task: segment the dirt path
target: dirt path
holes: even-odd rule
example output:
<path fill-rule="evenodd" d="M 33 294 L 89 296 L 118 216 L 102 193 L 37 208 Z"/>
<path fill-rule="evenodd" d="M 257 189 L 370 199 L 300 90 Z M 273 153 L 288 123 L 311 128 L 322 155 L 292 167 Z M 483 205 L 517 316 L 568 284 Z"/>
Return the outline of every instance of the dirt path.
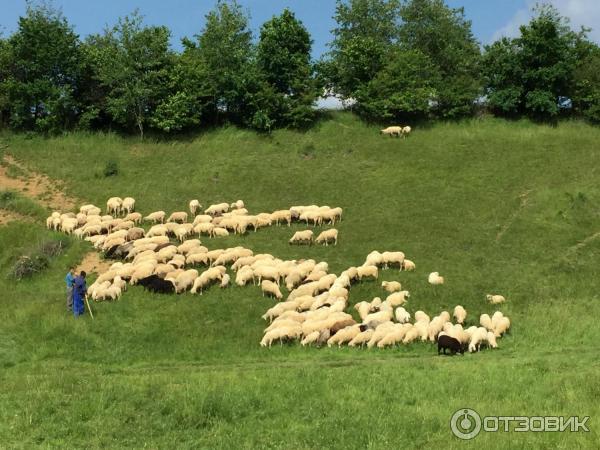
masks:
<path fill-rule="evenodd" d="M 111 264 L 115 261 L 105 261 L 100 258 L 100 254 L 96 251 L 93 251 L 86 254 L 84 258 L 81 262 L 76 268 L 77 273 L 82 270 L 88 273 L 94 273 L 99 274 L 103 273 L 109 269 Z"/>
<path fill-rule="evenodd" d="M 68 211 L 73 209 L 79 202 L 64 193 L 64 182 L 51 179 L 47 176 L 29 169 L 9 155 L 5 155 L 0 164 L 0 190 L 14 190 L 50 209 L 62 211 Z"/>

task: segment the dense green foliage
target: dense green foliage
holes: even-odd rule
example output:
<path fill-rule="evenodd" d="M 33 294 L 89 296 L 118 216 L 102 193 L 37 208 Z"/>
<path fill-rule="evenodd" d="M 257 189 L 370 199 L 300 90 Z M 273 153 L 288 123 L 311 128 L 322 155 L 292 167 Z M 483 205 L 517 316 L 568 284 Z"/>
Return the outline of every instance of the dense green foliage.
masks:
<path fill-rule="evenodd" d="M 393 349 L 303 348 L 294 343 L 265 349 L 258 345 L 265 323 L 259 316 L 275 301 L 262 297 L 258 287 L 211 288 L 202 295 L 159 296 L 133 286 L 118 301 L 93 304 L 95 319 L 75 319 L 65 311 L 64 276 L 69 265 L 76 264 L 92 246 L 78 239 L 41 274 L 18 284 L 6 277 L 16 260 L 39 241 L 63 235 L 46 231 L 42 218 L 38 224 L 15 223 L 0 228 L 0 441 L 5 448 L 407 448 L 597 448 L 600 368 L 597 355 L 599 302 L 597 284 L 600 241 L 598 230 L 600 195 L 597 179 L 599 130 L 573 120 L 551 128 L 522 121 L 480 120 L 416 129 L 407 140 L 387 139 L 349 114 L 337 114 L 305 133 L 276 129 L 269 137 L 231 127 L 208 132 L 196 139 L 160 143 L 106 134 L 75 133 L 55 139 L 3 134 L 12 155 L 25 164 L 66 182 L 66 192 L 101 206 L 111 195 L 134 196 L 139 212 L 183 210 L 192 197 L 206 204 L 242 198 L 251 212 L 269 211 L 297 204 L 326 204 L 345 208 L 338 246 L 291 247 L 286 240 L 303 225 L 272 227 L 240 236 L 202 240 L 209 249 L 241 245 L 284 258 L 312 258 L 328 262 L 333 273 L 362 262 L 369 251 L 402 249 L 418 265 L 413 274 L 382 269 L 379 280 L 399 280 L 412 294 L 406 309 L 436 314 L 459 303 L 467 308 L 469 326 L 496 309 L 483 299 L 489 291 L 505 294 L 508 300 L 500 309 L 512 319 L 512 331 L 499 341 L 500 349 L 454 357 L 438 357 L 432 344 L 416 344 Z M 483 433 L 466 443 L 450 433 L 449 420 L 457 408 L 472 407 L 482 415 L 589 416 L 590 433 Z M 350 304 L 385 294 L 376 282 L 363 282 L 350 288 Z M 106 159 L 120 157 L 121 173 L 113 178 L 94 177 Z M 447 277 L 445 285 L 436 290 L 426 282 L 427 274 L 435 270 Z M 303 157 L 309 147 L 313 157 Z"/>
<path fill-rule="evenodd" d="M 486 48 L 483 64 L 489 105 L 497 113 L 512 116 L 528 115 L 536 118 L 551 119 L 559 115 L 561 100 L 569 98 L 572 102 L 575 110 L 594 120 L 598 104 L 597 91 L 600 86 L 597 73 L 593 74 L 595 58 L 598 53 L 598 46 L 585 40 L 585 31 L 578 33 L 573 32 L 564 18 L 552 6 L 542 5 L 536 11 L 536 15 L 529 24 L 520 27 L 521 36 L 513 39 L 503 38 Z"/>
<path fill-rule="evenodd" d="M 521 27 L 520 37 L 499 39 L 481 51 L 462 8 L 450 8 L 444 0 L 336 0 L 335 23 L 330 51 L 317 62 L 311 59 L 312 40 L 309 32 L 289 8 L 263 23 L 255 37 L 249 26 L 249 14 L 234 0 L 217 0 L 197 35 L 182 40 L 183 50 L 175 53 L 169 46 L 170 31 L 165 26 L 147 26 L 136 11 L 101 33 L 80 39 L 65 18 L 48 3 L 31 0 L 15 32 L 0 41 L 0 125 L 16 130 L 56 133 L 68 130 L 119 130 L 142 135 L 148 130 L 168 134 L 230 124 L 269 133 L 277 128 L 307 129 L 320 117 L 315 106 L 320 95 L 335 95 L 349 102 L 363 118 L 387 124 L 467 117 L 484 108 L 498 115 L 552 121 L 565 116 L 583 117 L 592 122 L 600 122 L 600 47 L 587 39 L 586 29 L 576 33 L 554 7 L 544 4 L 535 8 L 533 20 Z"/>

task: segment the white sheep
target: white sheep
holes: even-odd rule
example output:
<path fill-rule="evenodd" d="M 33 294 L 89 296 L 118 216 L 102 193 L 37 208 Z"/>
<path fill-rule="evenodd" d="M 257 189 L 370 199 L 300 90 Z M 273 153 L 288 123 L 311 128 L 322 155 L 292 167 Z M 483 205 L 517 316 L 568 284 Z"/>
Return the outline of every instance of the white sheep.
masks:
<path fill-rule="evenodd" d="M 385 135 L 389 135 L 390 137 L 397 136 L 395 137 L 400 137 L 402 133 L 402 127 L 400 126 L 391 126 L 380 130 L 380 134 Z"/>
<path fill-rule="evenodd" d="M 506 300 L 504 296 L 500 295 L 494 295 L 488 294 L 487 296 L 486 294 L 486 299 L 492 304 L 497 304 L 504 303 Z"/>
<path fill-rule="evenodd" d="M 386 297 L 386 302 L 390 304 L 393 307 L 401 306 L 407 302 L 407 300 L 410 296 L 410 292 L 405 290 L 403 291 L 393 293 Z"/>
<path fill-rule="evenodd" d="M 174 212 L 167 218 L 167 222 L 178 222 L 182 223 L 186 222 L 188 217 L 188 213 L 184 211 L 177 211 L 179 212 Z"/>
<path fill-rule="evenodd" d="M 466 310 L 461 305 L 457 305 L 454 309 L 453 314 L 453 316 L 458 324 L 464 324 L 467 314 Z"/>
<path fill-rule="evenodd" d="M 150 221 L 156 223 L 158 222 L 163 223 L 166 216 L 166 213 L 163 211 L 158 211 L 151 213 L 145 217 L 144 216 L 144 221 Z"/>
<path fill-rule="evenodd" d="M 429 284 L 434 285 L 440 285 L 444 284 L 444 277 L 440 276 L 438 272 L 433 272 L 429 274 L 428 279 Z"/>
<path fill-rule="evenodd" d="M 302 231 L 297 231 L 289 241 L 290 244 L 297 243 L 297 244 L 306 243 L 311 244 L 313 239 L 313 231 L 311 230 L 306 230 Z"/>
<path fill-rule="evenodd" d="M 338 235 L 338 230 L 333 228 L 333 229 L 326 230 L 320 233 L 314 242 L 319 243 L 323 243 L 327 246 L 329 241 L 334 241 L 334 245 L 337 245 Z"/>
<path fill-rule="evenodd" d="M 388 293 L 392 293 L 397 292 L 401 290 L 401 283 L 397 281 L 383 281 L 381 285 L 381 287 L 385 289 Z"/>
<path fill-rule="evenodd" d="M 264 297 L 265 293 L 272 295 L 279 300 L 281 300 L 283 296 L 282 295 L 279 289 L 279 286 L 273 282 L 269 280 L 263 280 L 261 283 L 261 289 Z"/>
<path fill-rule="evenodd" d="M 123 200 L 121 209 L 122 213 L 126 213 L 128 214 L 132 213 L 135 209 L 135 199 L 131 197 L 125 197 Z"/>
<path fill-rule="evenodd" d="M 480 325 L 489 331 L 493 331 L 494 329 L 491 318 L 488 314 L 482 314 L 480 317 Z"/>
<path fill-rule="evenodd" d="M 106 206 L 106 210 L 108 214 L 113 214 L 117 215 L 120 213 L 123 202 L 123 200 L 119 197 L 112 197 L 107 200 Z"/>
<path fill-rule="evenodd" d="M 415 263 L 413 261 L 406 259 L 402 262 L 401 269 L 399 270 L 410 271 L 414 271 L 416 267 Z"/>
<path fill-rule="evenodd" d="M 411 128 L 410 126 L 406 126 L 402 128 L 401 133 L 402 137 L 405 138 L 411 133 Z"/>
<path fill-rule="evenodd" d="M 371 265 L 367 265 L 365 266 L 361 266 L 357 267 L 357 274 L 360 281 L 361 279 L 361 282 L 364 277 L 371 277 L 377 279 L 378 277 L 378 270 L 377 266 Z"/>
<path fill-rule="evenodd" d="M 401 307 L 397 307 L 395 311 L 395 317 L 397 322 L 402 324 L 405 323 L 409 322 L 411 317 L 410 313 L 407 312 L 405 308 Z"/>
<path fill-rule="evenodd" d="M 194 216 L 196 215 L 196 212 L 202 208 L 202 206 L 199 201 L 200 200 L 194 199 L 189 202 L 189 207 L 191 215 Z"/>

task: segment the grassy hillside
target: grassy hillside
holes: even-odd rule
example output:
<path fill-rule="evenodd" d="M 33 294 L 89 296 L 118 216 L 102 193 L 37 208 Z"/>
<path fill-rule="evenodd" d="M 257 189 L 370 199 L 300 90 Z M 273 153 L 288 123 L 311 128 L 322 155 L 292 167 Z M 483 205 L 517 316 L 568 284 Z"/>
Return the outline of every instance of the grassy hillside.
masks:
<path fill-rule="evenodd" d="M 238 245 L 292 260 L 307 257 L 327 261 L 334 273 L 362 262 L 370 250 L 403 250 L 418 266 L 414 273 L 383 272 L 383 279 L 399 279 L 411 293 L 409 312 L 422 309 L 433 315 L 462 303 L 469 313 L 468 323 L 496 310 L 485 303 L 484 294 L 498 291 L 510 300 L 501 310 L 512 319 L 511 333 L 499 341 L 500 349 L 452 358 L 437 357 L 433 345 L 419 344 L 384 350 L 318 349 L 287 345 L 265 349 L 258 346 L 265 323 L 259 318 L 274 301 L 262 297 L 258 288 L 212 289 L 202 296 L 153 296 L 133 287 L 117 303 L 95 304 L 97 319 L 75 320 L 65 312 L 62 280 L 66 266 L 79 260 L 91 246 L 77 241 L 45 273 L 29 281 L 14 283 L 5 277 L 16 258 L 49 233 L 40 226 L 21 223 L 0 227 L 0 400 L 0 448 L 58 447 L 243 448 L 373 448 L 437 446 L 499 448 L 596 447 L 599 438 L 597 427 L 600 366 L 597 359 L 600 249 L 600 130 L 575 122 L 552 128 L 523 122 L 475 121 L 415 130 L 408 140 L 387 139 L 347 114 L 338 114 L 308 133 L 277 131 L 270 138 L 231 128 L 175 142 L 145 142 L 108 135 L 71 135 L 49 139 L 2 135 L 8 153 L 32 168 L 64 181 L 69 195 L 101 205 L 112 195 L 136 197 L 140 212 L 184 210 L 192 197 L 206 204 L 243 198 L 251 212 L 271 211 L 297 204 L 323 204 L 345 208 L 337 247 L 289 247 L 287 240 L 300 226 L 274 227 L 239 237 L 205 241 L 210 249 Z M 453 412 L 467 406 L 484 415 L 591 415 L 590 433 L 483 433 L 468 444 L 453 437 L 448 424 Z M 384 294 L 378 283 L 365 283 L 350 289 L 350 304 Z M 444 286 L 436 290 L 425 282 L 430 271 L 438 271 L 447 278 Z M 102 171 L 109 160 L 118 161 L 119 175 L 105 178 Z"/>

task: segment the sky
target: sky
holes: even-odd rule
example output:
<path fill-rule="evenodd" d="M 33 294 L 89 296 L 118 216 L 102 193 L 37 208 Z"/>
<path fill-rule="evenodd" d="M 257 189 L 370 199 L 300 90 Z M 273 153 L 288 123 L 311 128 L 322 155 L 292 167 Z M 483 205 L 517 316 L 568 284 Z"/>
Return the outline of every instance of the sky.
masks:
<path fill-rule="evenodd" d="M 137 8 L 144 15 L 147 25 L 166 25 L 172 32 L 172 46 L 177 50 L 181 48 L 181 37 L 191 37 L 202 30 L 206 13 L 214 7 L 215 0 L 53 0 L 53 4 L 60 9 L 81 37 L 100 32 L 106 27 L 114 25 L 119 17 L 129 14 Z M 331 39 L 330 31 L 336 25 L 332 18 L 335 10 L 335 0 L 237 0 L 251 15 L 251 26 L 256 36 L 262 23 L 281 12 L 285 7 L 289 7 L 306 26 L 313 38 L 313 56 L 317 58 L 327 51 L 327 44 Z M 445 0 L 450 7 L 464 7 L 467 18 L 472 21 L 473 32 L 481 44 L 488 44 L 502 36 L 517 36 L 520 25 L 529 22 L 531 8 L 538 0 Z M 597 28 L 589 36 L 600 43 L 600 0 L 546 0 L 555 5 L 562 14 L 570 18 L 572 26 L 578 30 L 581 25 Z M 0 29 L 5 36 L 16 30 L 19 16 L 25 13 L 25 0 L 0 0 Z"/>

